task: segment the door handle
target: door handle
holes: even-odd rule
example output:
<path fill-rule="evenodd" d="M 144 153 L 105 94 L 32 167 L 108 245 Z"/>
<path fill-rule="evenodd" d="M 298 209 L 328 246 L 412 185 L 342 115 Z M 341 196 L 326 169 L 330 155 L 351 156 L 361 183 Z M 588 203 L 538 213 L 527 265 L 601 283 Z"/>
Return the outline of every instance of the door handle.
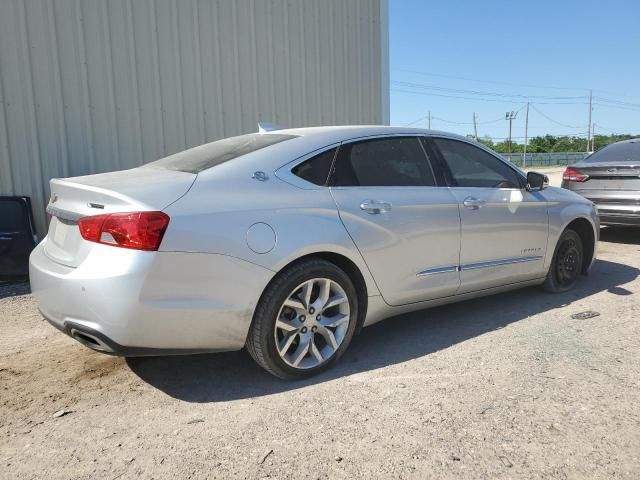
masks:
<path fill-rule="evenodd" d="M 378 214 L 385 213 L 391 210 L 392 206 L 390 202 L 371 200 L 365 200 L 360 204 L 360 209 L 370 214 Z"/>
<path fill-rule="evenodd" d="M 463 202 L 463 206 L 471 208 L 477 209 L 481 207 L 486 204 L 486 201 L 475 197 L 469 197 L 465 198 Z"/>

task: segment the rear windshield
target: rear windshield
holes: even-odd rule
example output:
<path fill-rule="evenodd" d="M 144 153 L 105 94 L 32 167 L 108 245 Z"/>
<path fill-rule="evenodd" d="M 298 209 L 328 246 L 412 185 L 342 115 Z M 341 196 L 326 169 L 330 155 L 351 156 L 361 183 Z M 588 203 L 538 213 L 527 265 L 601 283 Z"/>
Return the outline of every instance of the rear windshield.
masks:
<path fill-rule="evenodd" d="M 597 151 L 585 159 L 584 162 L 592 163 L 603 162 L 635 162 L 640 163 L 640 139 L 636 141 L 626 141 L 624 142 L 611 144 Z"/>
<path fill-rule="evenodd" d="M 205 170 L 241 156 L 295 137 L 294 135 L 253 133 L 224 139 L 189 149 L 147 164 L 149 166 L 197 174 Z"/>

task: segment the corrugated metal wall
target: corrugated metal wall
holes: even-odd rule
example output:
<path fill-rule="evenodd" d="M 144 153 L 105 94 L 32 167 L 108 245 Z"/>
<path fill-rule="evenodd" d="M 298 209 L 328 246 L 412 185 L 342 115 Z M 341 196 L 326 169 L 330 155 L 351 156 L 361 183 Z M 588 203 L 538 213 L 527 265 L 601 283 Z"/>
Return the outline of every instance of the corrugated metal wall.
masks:
<path fill-rule="evenodd" d="M 387 0 L 0 0 L 0 194 L 30 195 L 33 200 L 39 235 L 44 233 L 49 179 L 132 167 L 208 141 L 255 130 L 257 120 L 273 121 L 284 126 L 389 123 Z"/>

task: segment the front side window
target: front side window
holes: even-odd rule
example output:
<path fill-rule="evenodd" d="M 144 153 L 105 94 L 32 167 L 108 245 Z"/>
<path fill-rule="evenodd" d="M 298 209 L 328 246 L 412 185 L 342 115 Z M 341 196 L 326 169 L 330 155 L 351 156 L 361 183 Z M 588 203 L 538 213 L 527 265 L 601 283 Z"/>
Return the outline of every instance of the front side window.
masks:
<path fill-rule="evenodd" d="M 292 169 L 292 173 L 305 180 L 316 185 L 325 185 L 332 165 L 337 148 L 333 148 L 301 163 Z"/>
<path fill-rule="evenodd" d="M 440 152 L 451 174 L 454 186 L 461 187 L 504 188 L 521 188 L 521 184 L 517 173 L 502 161 L 481 149 L 465 142 L 442 138 L 434 138 L 433 140 Z"/>
<path fill-rule="evenodd" d="M 435 181 L 425 153 L 416 137 L 391 137 L 393 138 L 376 139 L 346 144 L 340 147 L 331 178 L 331 186 L 435 186 Z"/>
<path fill-rule="evenodd" d="M 270 133 L 256 133 L 227 138 L 186 150 L 150 163 L 147 166 L 198 174 L 207 169 L 263 148 L 294 138 L 294 135 L 290 135 Z"/>

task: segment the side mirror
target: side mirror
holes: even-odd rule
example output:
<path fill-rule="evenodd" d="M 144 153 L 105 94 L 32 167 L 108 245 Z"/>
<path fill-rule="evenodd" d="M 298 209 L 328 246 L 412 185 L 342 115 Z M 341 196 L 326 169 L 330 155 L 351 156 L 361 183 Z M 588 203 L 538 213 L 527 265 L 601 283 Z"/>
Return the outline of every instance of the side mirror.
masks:
<path fill-rule="evenodd" d="M 549 180 L 547 176 L 541 173 L 535 172 L 528 172 L 526 180 L 527 182 L 526 187 L 527 191 L 539 191 L 545 189 L 549 184 Z"/>

